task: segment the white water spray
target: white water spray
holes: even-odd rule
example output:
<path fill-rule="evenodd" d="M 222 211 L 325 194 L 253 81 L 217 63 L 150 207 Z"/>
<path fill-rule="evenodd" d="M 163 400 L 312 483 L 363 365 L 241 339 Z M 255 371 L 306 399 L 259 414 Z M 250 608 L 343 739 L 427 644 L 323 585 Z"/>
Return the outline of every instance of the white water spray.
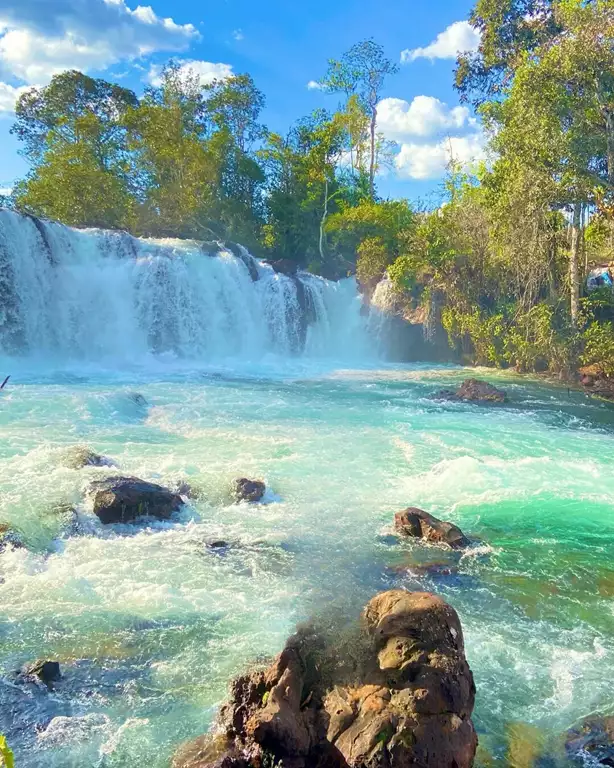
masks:
<path fill-rule="evenodd" d="M 139 239 L 124 233 L 93 229 L 79 230 L 1 209 L 0 214 L 0 355 L 23 355 L 83 360 L 140 360 L 154 353 L 207 362 L 230 358 L 256 361 L 269 353 L 285 356 L 300 354 L 317 357 L 358 358 L 368 350 L 365 325 L 360 315 L 360 301 L 353 280 L 334 283 L 303 272 L 294 277 L 283 276 L 239 246 L 232 251 L 194 241 Z"/>

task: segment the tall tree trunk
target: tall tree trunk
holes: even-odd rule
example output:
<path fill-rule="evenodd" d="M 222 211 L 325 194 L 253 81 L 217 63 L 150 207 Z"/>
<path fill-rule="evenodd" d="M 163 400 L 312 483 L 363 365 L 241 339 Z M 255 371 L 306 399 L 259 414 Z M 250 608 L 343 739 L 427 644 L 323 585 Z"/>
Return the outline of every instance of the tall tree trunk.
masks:
<path fill-rule="evenodd" d="M 571 242 L 569 268 L 570 286 L 570 305 L 571 323 L 573 328 L 577 330 L 579 314 L 579 298 L 580 290 L 578 265 L 581 246 L 581 216 L 582 208 L 581 203 L 575 203 L 573 209 L 573 215 L 571 233 Z"/>
<path fill-rule="evenodd" d="M 325 260 L 324 253 L 324 227 L 327 217 L 329 197 L 328 196 L 328 179 L 325 180 L 325 185 L 324 208 L 322 217 L 320 222 L 319 237 L 319 251 L 322 262 Z"/>
<path fill-rule="evenodd" d="M 372 109 L 372 113 L 370 127 L 370 171 L 369 175 L 370 181 L 370 190 L 371 198 L 374 198 L 374 186 L 375 166 L 376 144 L 376 128 L 377 110 L 375 106 Z"/>
<path fill-rule="evenodd" d="M 606 126 L 607 156 L 608 168 L 608 179 L 611 185 L 614 185 L 614 110 L 605 107 L 603 110 Z"/>

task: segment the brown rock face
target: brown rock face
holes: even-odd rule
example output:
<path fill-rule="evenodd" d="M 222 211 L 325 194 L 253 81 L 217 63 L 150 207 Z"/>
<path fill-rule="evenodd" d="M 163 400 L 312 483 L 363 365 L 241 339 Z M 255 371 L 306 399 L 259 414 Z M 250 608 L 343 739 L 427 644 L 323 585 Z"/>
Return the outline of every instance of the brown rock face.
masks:
<path fill-rule="evenodd" d="M 484 381 L 476 379 L 466 379 L 456 391 L 448 390 L 442 390 L 435 396 L 442 399 L 471 402 L 502 403 L 507 402 L 507 396 L 505 392 Z"/>
<path fill-rule="evenodd" d="M 233 493 L 234 497 L 237 502 L 244 501 L 255 503 L 260 501 L 265 494 L 266 488 L 264 482 L 257 480 L 251 480 L 247 478 L 239 478 L 234 482 Z"/>
<path fill-rule="evenodd" d="M 165 520 L 170 518 L 173 512 L 180 508 L 183 502 L 179 495 L 162 486 L 131 477 L 113 477 L 91 483 L 90 490 L 94 497 L 94 512 L 103 524 L 122 523 L 129 523 L 140 517 L 152 517 Z"/>
<path fill-rule="evenodd" d="M 410 507 L 403 511 L 395 514 L 394 521 L 395 530 L 402 536 L 420 538 L 430 542 L 445 544 L 455 549 L 467 547 L 470 543 L 459 528 L 451 523 L 442 521 L 426 512 L 417 508 Z"/>
<path fill-rule="evenodd" d="M 202 738 L 182 748 L 175 757 L 172 768 L 261 768 L 272 763 L 283 768 L 470 768 L 478 742 L 471 720 L 475 694 L 474 680 L 465 658 L 462 630 L 456 611 L 433 594 L 392 591 L 375 596 L 366 607 L 353 643 L 340 643 L 337 635 L 327 643 L 307 631 L 294 636 L 269 668 L 237 679 L 232 685 L 230 700 L 219 713 L 224 742 Z"/>

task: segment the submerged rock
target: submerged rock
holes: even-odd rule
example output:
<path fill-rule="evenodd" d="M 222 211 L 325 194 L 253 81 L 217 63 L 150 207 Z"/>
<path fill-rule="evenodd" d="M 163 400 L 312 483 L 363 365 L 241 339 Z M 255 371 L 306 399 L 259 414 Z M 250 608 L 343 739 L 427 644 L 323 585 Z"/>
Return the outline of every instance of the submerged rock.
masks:
<path fill-rule="evenodd" d="M 58 662 L 41 659 L 24 666 L 19 674 L 19 678 L 23 680 L 29 680 L 36 679 L 43 683 L 49 688 L 53 688 L 53 683 L 59 681 L 61 678 L 60 666 Z"/>
<path fill-rule="evenodd" d="M 451 523 L 443 521 L 418 508 L 411 507 L 394 515 L 394 528 L 401 536 L 419 538 L 430 542 L 447 545 L 452 548 L 457 549 L 469 546 L 470 542 L 458 527 Z"/>
<path fill-rule="evenodd" d="M 390 591 L 375 596 L 366 607 L 352 643 L 339 643 L 339 632 L 326 639 L 305 629 L 294 635 L 269 667 L 238 678 L 231 686 L 230 700 L 220 711 L 218 736 L 202 737 L 180 748 L 173 761 L 173 768 L 256 768 L 267 764 L 291 768 L 412 768 L 423 765 L 432 768 L 470 768 L 478 743 L 471 719 L 475 696 L 473 678 L 465 657 L 462 630 L 456 611 L 440 598 L 429 593 Z"/>
<path fill-rule="evenodd" d="M 140 407 L 140 408 L 144 408 L 148 407 L 148 402 L 144 396 L 140 393 L 136 392 L 128 392 L 127 395 L 128 399 L 136 405 Z"/>
<path fill-rule="evenodd" d="M 500 403 L 507 402 L 507 395 L 504 391 L 497 388 L 487 382 L 476 379 L 466 379 L 456 391 L 443 389 L 435 395 L 436 398 L 454 401 L 477 402 Z"/>
<path fill-rule="evenodd" d="M 152 517 L 163 520 L 169 519 L 173 513 L 181 507 L 183 503 L 181 496 L 162 486 L 133 477 L 111 477 L 106 479 L 92 482 L 89 490 L 93 494 L 94 502 L 93 511 L 104 524 L 131 522 L 140 517 Z"/>
<path fill-rule="evenodd" d="M 566 748 L 569 754 L 580 759 L 588 757 L 595 763 L 614 767 L 614 716 L 597 717 L 588 718 L 582 722 L 580 726 L 572 729 L 567 733 Z"/>
<path fill-rule="evenodd" d="M 9 547 L 16 549 L 24 548 L 25 546 L 19 534 L 7 524 L 0 523 L 0 554 Z"/>
<path fill-rule="evenodd" d="M 266 489 L 265 483 L 258 480 L 252 480 L 245 478 L 240 478 L 234 481 L 233 488 L 233 496 L 237 502 L 246 501 L 252 503 L 259 502 L 264 496 Z"/>
<path fill-rule="evenodd" d="M 117 466 L 113 460 L 105 456 L 96 453 L 86 446 L 76 446 L 67 451 L 65 458 L 65 462 L 66 466 L 72 469 L 80 469 L 87 466 L 104 467 L 115 467 Z"/>

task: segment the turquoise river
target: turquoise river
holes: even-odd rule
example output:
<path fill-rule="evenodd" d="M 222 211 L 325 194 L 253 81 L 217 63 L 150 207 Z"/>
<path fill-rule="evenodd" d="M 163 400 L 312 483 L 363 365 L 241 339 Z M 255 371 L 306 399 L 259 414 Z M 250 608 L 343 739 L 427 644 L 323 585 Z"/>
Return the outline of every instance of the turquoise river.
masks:
<path fill-rule="evenodd" d="M 315 614 L 353 617 L 375 592 L 394 587 L 438 591 L 459 611 L 478 691 L 474 721 L 479 734 L 481 765 L 522 765 L 522 755 L 533 748 L 548 765 L 568 765 L 561 745 L 565 730 L 590 713 L 611 713 L 614 667 L 614 407 L 536 380 L 490 371 L 476 373 L 508 390 L 509 404 L 493 408 L 433 400 L 432 394 L 467 377 L 468 371 L 450 366 L 385 364 L 377 356 L 378 320 L 363 317 L 352 283 L 334 285 L 303 275 L 303 289 L 257 262 L 260 280 L 250 279 L 247 260 L 225 252 L 209 257 L 176 243 L 142 241 L 127 258 L 107 234 L 55 230 L 43 237 L 40 226 L 7 216 L 0 255 L 11 268 L 0 319 L 0 374 L 13 376 L 0 395 L 0 522 L 14 527 L 28 546 L 0 553 L 0 729 L 15 752 L 16 768 L 167 768 L 176 745 L 207 730 L 233 676 L 254 661 L 278 652 L 297 622 Z M 89 482 L 112 471 L 192 489 L 190 501 L 173 522 L 104 528 L 94 517 L 85 490 Z M 390 534 L 393 513 L 412 504 L 458 524 L 477 543 L 447 568 L 428 567 L 451 559 L 442 549 L 400 542 Z M 65 678 L 48 695 L 15 684 L 13 672 L 26 662 L 39 657 L 59 660 Z M 233 505 L 228 485 L 236 476 L 263 477 L 269 489 L 263 505 Z M 118 467 L 72 468 L 64 457 L 77 444 L 111 457 Z M 295 302 L 307 291 L 312 317 L 304 339 Z M 35 284 L 36 258 L 50 252 L 44 284 Z M 213 288 L 200 316 L 199 283 Z M 219 551 L 206 545 L 218 539 L 232 545 Z"/>

